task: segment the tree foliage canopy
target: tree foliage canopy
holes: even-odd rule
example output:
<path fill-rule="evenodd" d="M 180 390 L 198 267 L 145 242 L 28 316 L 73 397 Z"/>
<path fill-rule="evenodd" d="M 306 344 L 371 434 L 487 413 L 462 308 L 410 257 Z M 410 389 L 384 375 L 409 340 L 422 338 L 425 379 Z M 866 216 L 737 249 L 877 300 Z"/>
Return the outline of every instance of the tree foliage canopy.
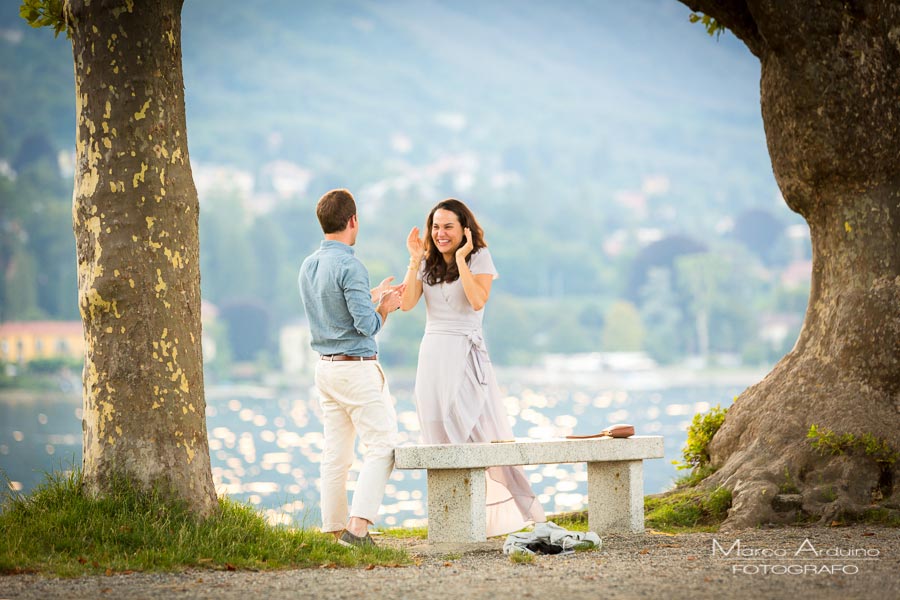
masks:
<path fill-rule="evenodd" d="M 20 8 L 20 16 L 33 27 L 37 28 L 44 27 L 53 27 L 55 36 L 67 29 L 64 11 L 64 0 L 22 0 L 22 4 Z"/>

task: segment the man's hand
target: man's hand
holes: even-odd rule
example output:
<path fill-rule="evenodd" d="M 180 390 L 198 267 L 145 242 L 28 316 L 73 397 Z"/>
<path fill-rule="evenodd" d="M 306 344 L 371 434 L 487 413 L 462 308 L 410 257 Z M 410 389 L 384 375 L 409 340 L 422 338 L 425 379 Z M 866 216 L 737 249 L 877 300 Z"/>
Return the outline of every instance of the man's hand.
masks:
<path fill-rule="evenodd" d="M 395 278 L 392 276 L 386 278 L 375 288 L 371 289 L 372 303 L 378 303 L 385 292 L 392 291 L 397 291 L 401 296 L 405 288 L 405 284 L 401 284 L 394 286 L 389 285 Z"/>
<path fill-rule="evenodd" d="M 398 310 L 401 304 L 401 293 L 394 289 L 389 289 L 381 295 L 377 310 L 385 320 L 389 313 Z"/>

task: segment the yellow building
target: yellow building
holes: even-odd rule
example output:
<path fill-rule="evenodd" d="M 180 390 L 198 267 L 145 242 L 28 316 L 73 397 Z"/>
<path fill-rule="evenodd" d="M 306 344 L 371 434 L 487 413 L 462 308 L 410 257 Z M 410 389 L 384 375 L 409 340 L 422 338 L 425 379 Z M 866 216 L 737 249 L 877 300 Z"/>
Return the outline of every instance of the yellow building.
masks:
<path fill-rule="evenodd" d="M 79 359 L 83 357 L 84 341 L 81 321 L 28 321 L 26 322 L 12 322 L 0 323 L 0 362 L 23 364 L 35 359 L 52 358 L 72 358 Z"/>

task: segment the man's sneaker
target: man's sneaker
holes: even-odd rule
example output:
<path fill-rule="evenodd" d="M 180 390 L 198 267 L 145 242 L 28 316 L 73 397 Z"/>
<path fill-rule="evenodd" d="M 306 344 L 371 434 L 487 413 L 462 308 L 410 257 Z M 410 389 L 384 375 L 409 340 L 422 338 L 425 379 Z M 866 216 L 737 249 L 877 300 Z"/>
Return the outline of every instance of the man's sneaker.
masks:
<path fill-rule="evenodd" d="M 356 536 L 347 530 L 344 530 L 338 541 L 339 544 L 348 547 L 375 547 L 376 545 L 374 541 L 368 533 L 363 537 Z"/>

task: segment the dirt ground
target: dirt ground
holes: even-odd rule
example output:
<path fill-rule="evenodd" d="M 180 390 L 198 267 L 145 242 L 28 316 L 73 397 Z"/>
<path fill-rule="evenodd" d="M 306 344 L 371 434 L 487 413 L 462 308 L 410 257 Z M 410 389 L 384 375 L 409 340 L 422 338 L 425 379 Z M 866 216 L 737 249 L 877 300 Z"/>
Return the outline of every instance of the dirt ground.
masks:
<path fill-rule="evenodd" d="M 796 527 L 746 530 L 738 533 L 605 535 L 601 549 L 566 556 L 538 555 L 532 563 L 516 564 L 502 553 L 502 537 L 477 545 L 436 547 L 415 539 L 384 539 L 378 543 L 407 549 L 416 564 L 398 568 L 310 569 L 270 572 L 237 572 L 193 570 L 180 573 L 115 575 L 63 580 L 30 575 L 0 577 L 0 599 L 165 598 L 245 600 L 249 597 L 271 600 L 307 598 L 326 599 L 374 598 L 408 599 L 457 598 L 496 600 L 599 598 L 719 599 L 726 598 L 780 599 L 827 598 L 900 599 L 900 529 L 850 525 L 846 527 Z"/>

